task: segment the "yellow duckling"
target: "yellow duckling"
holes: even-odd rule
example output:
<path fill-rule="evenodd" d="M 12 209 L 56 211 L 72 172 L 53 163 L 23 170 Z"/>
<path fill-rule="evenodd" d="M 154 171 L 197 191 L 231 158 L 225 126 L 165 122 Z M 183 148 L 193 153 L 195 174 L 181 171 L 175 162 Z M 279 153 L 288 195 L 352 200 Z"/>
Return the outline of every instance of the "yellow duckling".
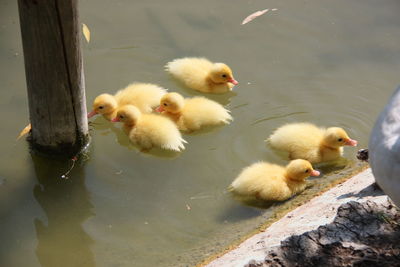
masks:
<path fill-rule="evenodd" d="M 319 176 L 320 172 L 313 169 L 309 161 L 298 159 L 292 161 L 285 167 L 278 165 L 265 162 L 259 162 L 244 168 L 237 178 L 233 181 L 229 188 L 229 190 L 239 195 L 254 197 L 268 201 L 282 201 L 288 199 L 292 196 L 301 192 L 306 188 L 306 178 L 310 176 Z"/>
<path fill-rule="evenodd" d="M 154 147 L 158 147 L 169 150 L 178 151 L 184 150 L 184 143 L 187 143 L 182 137 L 175 124 L 169 119 L 163 116 L 155 114 L 142 114 L 138 108 L 132 105 L 125 105 L 118 109 L 116 116 L 111 122 L 124 122 L 124 130 L 129 136 L 131 142 L 141 147 L 142 152 L 148 151 Z"/>
<path fill-rule="evenodd" d="M 186 86 L 192 89 L 207 93 L 224 93 L 232 90 L 233 86 L 239 84 L 233 77 L 232 71 L 225 63 L 213 63 L 207 59 L 203 58 L 182 58 L 180 59 L 176 59 L 166 64 L 166 70 L 171 73 L 174 77 L 182 82 Z"/>
<path fill-rule="evenodd" d="M 192 131 L 199 130 L 201 127 L 222 124 L 228 124 L 232 118 L 228 111 L 223 106 L 216 102 L 203 97 L 196 97 L 184 99 L 179 93 L 168 93 L 161 98 L 160 105 L 156 110 L 156 111 L 160 112 L 175 121 L 179 129 L 183 131 Z"/>
<path fill-rule="evenodd" d="M 154 108 L 158 106 L 161 98 L 166 92 L 166 89 L 160 87 L 156 85 L 147 83 L 134 83 L 129 85 L 125 88 L 119 91 L 114 95 L 106 94 L 102 94 L 95 98 L 93 105 L 93 110 L 88 114 L 88 118 L 95 116 L 96 114 L 100 114 L 104 116 L 107 120 L 111 120 L 116 116 L 116 112 L 118 108 L 124 105 L 135 105 L 141 112 L 146 113 L 151 113 Z"/>
<path fill-rule="evenodd" d="M 337 127 L 321 128 L 309 123 L 294 123 L 285 125 L 277 129 L 267 140 L 273 148 L 288 152 L 290 159 L 304 159 L 309 161 L 312 163 L 318 163 L 337 159 L 343 154 L 343 146 L 357 146 L 357 141 L 350 138 L 342 128 Z"/>

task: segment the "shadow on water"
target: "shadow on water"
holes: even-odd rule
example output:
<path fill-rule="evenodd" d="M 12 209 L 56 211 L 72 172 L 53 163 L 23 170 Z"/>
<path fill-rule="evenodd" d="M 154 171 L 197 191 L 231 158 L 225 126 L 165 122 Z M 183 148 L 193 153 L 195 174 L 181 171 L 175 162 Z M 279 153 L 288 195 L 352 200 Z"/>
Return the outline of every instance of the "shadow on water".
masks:
<path fill-rule="evenodd" d="M 176 88 L 179 88 L 179 90 L 169 89 L 169 92 L 174 92 L 176 91 L 183 95 L 185 98 L 190 97 L 202 96 L 214 101 L 215 101 L 224 106 L 226 106 L 230 103 L 232 98 L 236 96 L 237 96 L 237 86 L 234 87 L 233 90 L 222 94 L 205 93 L 189 88 L 182 82 L 176 79 L 171 75 L 169 75 L 171 82 L 175 83 L 176 84 Z"/>
<path fill-rule="evenodd" d="M 97 116 L 95 120 L 91 121 L 89 124 L 91 128 L 92 128 L 101 135 L 107 135 L 111 133 L 115 134 L 116 140 L 120 145 L 128 148 L 129 149 L 133 149 L 133 145 L 131 144 L 129 139 L 127 135 L 125 134 L 121 128 L 117 127 L 119 125 L 118 124 L 111 122 L 108 121 L 101 116 Z"/>
<path fill-rule="evenodd" d="M 218 215 L 217 220 L 220 222 L 238 222 L 244 220 L 246 220 L 260 216 L 261 216 L 264 211 L 264 210 L 254 207 L 245 205 L 241 205 L 241 203 L 237 202 L 239 203 L 233 204 L 225 209 L 222 213 Z"/>
<path fill-rule="evenodd" d="M 353 163 L 352 161 L 342 157 L 338 159 L 333 161 L 315 164 L 314 165 L 314 169 L 320 171 L 321 175 L 317 177 L 308 177 L 307 181 L 312 181 L 318 179 L 326 177 L 333 174 L 338 173 L 344 170 L 349 168 Z"/>
<path fill-rule="evenodd" d="M 244 197 L 230 192 L 231 197 L 236 201 L 230 204 L 230 206 L 225 209 L 223 213 L 218 216 L 218 221 L 223 222 L 227 221 L 230 222 L 236 222 L 249 219 L 260 216 L 267 210 L 274 205 L 274 202 L 270 202 L 258 199 L 251 197 Z"/>
<path fill-rule="evenodd" d="M 45 267 L 60 266 L 70 267 L 79 266 L 95 266 L 95 260 L 91 248 L 93 241 L 90 236 L 86 233 L 82 227 L 82 223 L 95 214 L 91 211 L 93 207 L 90 201 L 90 196 L 85 186 L 85 166 L 79 161 L 68 175 L 68 179 L 62 179 L 61 176 L 70 166 L 70 162 L 63 162 L 42 158 L 32 154 L 35 174 L 39 184 L 35 186 L 33 192 L 35 198 L 43 210 L 47 217 L 47 223 L 37 218 L 33 219 L 38 242 L 36 250 L 36 254 L 41 266 Z"/>
<path fill-rule="evenodd" d="M 203 135 L 212 134 L 220 130 L 226 126 L 226 124 L 218 124 L 220 125 L 203 126 L 201 129 L 193 131 L 194 132 L 184 132 L 180 131 L 184 138 L 188 136 L 199 136 Z"/>
<path fill-rule="evenodd" d="M 188 95 L 184 97 L 189 97 L 202 96 L 219 103 L 224 106 L 226 106 L 230 103 L 232 98 L 236 96 L 238 94 L 234 91 L 232 91 L 225 93 L 221 94 L 205 93 L 194 90 L 187 87 L 181 83 L 181 82 L 174 79 L 175 83 L 177 83 L 180 88 L 183 88 L 184 92 Z"/>

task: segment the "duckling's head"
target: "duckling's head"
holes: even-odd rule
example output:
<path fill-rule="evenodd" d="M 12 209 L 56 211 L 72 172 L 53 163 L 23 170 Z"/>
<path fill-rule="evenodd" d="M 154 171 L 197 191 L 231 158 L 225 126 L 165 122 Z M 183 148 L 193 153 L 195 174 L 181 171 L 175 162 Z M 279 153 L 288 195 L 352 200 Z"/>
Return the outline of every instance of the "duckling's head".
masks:
<path fill-rule="evenodd" d="M 239 84 L 238 83 L 233 77 L 232 71 L 229 66 L 223 63 L 214 63 L 210 73 L 210 79 L 214 82 L 218 84 L 227 83 L 231 83 L 235 85 Z"/>
<path fill-rule="evenodd" d="M 304 181 L 307 177 L 312 176 L 319 176 L 320 172 L 316 170 L 314 170 L 310 162 L 306 160 L 300 159 L 295 159 L 297 160 L 292 160 L 286 167 L 287 178 L 292 179 L 290 180 Z"/>
<path fill-rule="evenodd" d="M 179 113 L 182 109 L 184 105 L 184 99 L 180 94 L 172 92 L 173 93 L 168 93 L 163 96 L 160 101 L 160 105 L 156 110 L 157 112 L 161 112 L 165 111 L 171 113 L 175 113 L 173 114 Z"/>
<path fill-rule="evenodd" d="M 323 140 L 323 145 L 333 148 L 338 148 L 346 145 L 349 146 L 357 146 L 357 141 L 350 138 L 347 134 L 345 130 L 339 127 L 331 127 L 326 130 Z"/>
<path fill-rule="evenodd" d="M 126 125 L 134 126 L 138 120 L 140 118 L 141 114 L 140 110 L 136 107 L 132 105 L 125 105 L 123 106 L 117 110 L 116 116 L 113 120 L 112 118 L 112 122 L 122 122 Z"/>
<path fill-rule="evenodd" d="M 109 114 L 113 113 L 116 109 L 117 107 L 117 103 L 113 95 L 107 94 L 102 94 L 98 96 L 94 99 L 93 106 L 93 110 L 88 114 L 88 118 L 95 116 L 97 114 Z"/>

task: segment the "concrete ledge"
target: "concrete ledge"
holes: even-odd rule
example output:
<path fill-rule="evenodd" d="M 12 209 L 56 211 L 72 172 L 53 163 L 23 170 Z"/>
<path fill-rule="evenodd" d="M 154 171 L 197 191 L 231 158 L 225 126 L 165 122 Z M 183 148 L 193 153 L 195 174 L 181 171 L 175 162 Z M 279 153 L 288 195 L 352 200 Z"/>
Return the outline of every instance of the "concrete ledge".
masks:
<path fill-rule="evenodd" d="M 280 245 L 281 241 L 292 235 L 298 235 L 317 228 L 322 225 L 332 222 L 337 212 L 337 208 L 342 204 L 352 200 L 362 202 L 369 200 L 379 203 L 383 203 L 387 200 L 387 196 L 382 194 L 380 190 L 375 190 L 373 185 L 374 179 L 371 169 L 367 169 L 319 196 L 314 198 L 305 204 L 295 209 L 273 224 L 264 231 L 251 237 L 241 244 L 235 249 L 206 265 L 208 267 L 233 266 L 243 266 L 251 260 L 262 261 L 265 257 L 267 252 L 272 248 Z"/>

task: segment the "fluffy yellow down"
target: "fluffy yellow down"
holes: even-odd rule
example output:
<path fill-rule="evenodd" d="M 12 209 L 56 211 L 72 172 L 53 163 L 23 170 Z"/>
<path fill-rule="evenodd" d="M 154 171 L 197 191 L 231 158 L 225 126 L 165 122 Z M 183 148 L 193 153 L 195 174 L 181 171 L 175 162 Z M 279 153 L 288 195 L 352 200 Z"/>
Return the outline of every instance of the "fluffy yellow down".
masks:
<path fill-rule="evenodd" d="M 337 127 L 325 128 L 321 128 L 309 123 L 294 123 L 285 125 L 277 129 L 267 140 L 270 144 L 272 148 L 288 152 L 290 159 L 304 159 L 309 161 L 312 163 L 318 163 L 337 159 L 342 155 L 343 151 L 342 146 L 346 145 L 355 146 L 357 141 L 350 139 L 345 131 L 341 128 Z"/>
<path fill-rule="evenodd" d="M 162 96 L 166 93 L 166 89 L 165 89 L 154 84 L 144 83 L 132 83 L 125 88 L 121 90 L 117 91 L 115 95 L 106 94 L 102 94 L 95 98 L 93 105 L 93 111 L 89 113 L 88 117 L 91 117 L 97 114 L 103 115 L 107 120 L 111 120 L 115 117 L 118 108 L 128 104 L 136 106 L 140 111 L 144 113 L 148 113 L 152 112 L 153 108 L 157 106 Z"/>
<path fill-rule="evenodd" d="M 311 175 L 315 176 L 319 175 L 319 172 L 314 170 L 309 162 L 301 159 L 292 161 L 285 167 L 265 162 L 261 162 L 253 164 L 248 167 L 244 168 L 237 178 L 232 183 L 229 190 L 239 195 L 246 196 L 251 196 L 268 201 L 283 201 L 304 190 L 306 186 L 306 178 Z"/>
<path fill-rule="evenodd" d="M 233 77 L 232 70 L 225 63 L 213 63 L 205 58 L 182 58 L 180 59 L 176 59 L 166 64 L 166 70 L 185 85 L 189 88 L 207 93 L 224 93 L 230 91 L 237 82 Z"/>
<path fill-rule="evenodd" d="M 132 83 L 122 90 L 118 91 L 115 95 L 119 108 L 121 106 L 130 104 L 135 106 L 143 113 L 151 113 L 155 107 L 157 107 L 162 96 L 167 93 L 166 89 L 162 88 L 157 85 L 148 83 Z"/>
<path fill-rule="evenodd" d="M 183 131 L 195 131 L 205 126 L 209 126 L 221 124 L 229 124 L 232 118 L 228 110 L 218 103 L 204 97 L 196 97 L 184 99 L 182 96 L 177 93 L 168 93 L 161 98 L 160 105 L 161 109 L 165 111 L 162 113 L 175 121 L 179 129 Z"/>
<path fill-rule="evenodd" d="M 125 130 L 128 134 L 131 141 L 133 143 L 140 147 L 142 151 L 147 151 L 155 147 L 157 147 L 169 150 L 178 151 L 184 150 L 184 143 L 186 143 L 176 126 L 171 120 L 163 116 L 155 114 L 142 114 L 135 106 L 127 105 L 118 110 L 117 115 L 118 120 L 124 123 Z"/>

